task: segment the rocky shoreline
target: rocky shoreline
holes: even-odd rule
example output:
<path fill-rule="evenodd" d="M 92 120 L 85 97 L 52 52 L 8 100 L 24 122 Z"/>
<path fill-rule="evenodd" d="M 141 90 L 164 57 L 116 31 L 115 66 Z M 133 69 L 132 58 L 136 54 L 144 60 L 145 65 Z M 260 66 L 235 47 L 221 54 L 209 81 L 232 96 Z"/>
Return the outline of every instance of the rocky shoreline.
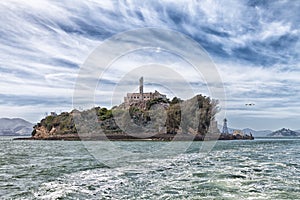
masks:
<path fill-rule="evenodd" d="M 252 140 L 255 138 L 252 136 L 245 136 L 223 135 L 216 135 L 206 136 L 198 134 L 197 135 L 187 134 L 158 134 L 149 136 L 145 135 L 134 136 L 130 135 L 122 134 L 107 134 L 90 136 L 86 135 L 84 136 L 80 136 L 76 134 L 70 134 L 68 135 L 60 135 L 45 137 L 30 137 L 14 138 L 14 140 L 54 140 L 77 141 L 131 141 L 201 141 L 224 140 Z"/>

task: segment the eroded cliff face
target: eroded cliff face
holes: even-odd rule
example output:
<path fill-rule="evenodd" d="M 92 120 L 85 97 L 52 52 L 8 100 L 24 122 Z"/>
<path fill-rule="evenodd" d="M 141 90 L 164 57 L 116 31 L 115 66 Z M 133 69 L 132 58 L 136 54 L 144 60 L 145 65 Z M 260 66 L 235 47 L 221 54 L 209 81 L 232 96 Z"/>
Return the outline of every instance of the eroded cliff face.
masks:
<path fill-rule="evenodd" d="M 46 127 L 42 126 L 38 127 L 35 127 L 34 132 L 35 130 L 35 134 L 32 136 L 35 138 L 45 138 L 50 137 L 55 135 L 57 129 L 53 127 L 49 132 Z"/>

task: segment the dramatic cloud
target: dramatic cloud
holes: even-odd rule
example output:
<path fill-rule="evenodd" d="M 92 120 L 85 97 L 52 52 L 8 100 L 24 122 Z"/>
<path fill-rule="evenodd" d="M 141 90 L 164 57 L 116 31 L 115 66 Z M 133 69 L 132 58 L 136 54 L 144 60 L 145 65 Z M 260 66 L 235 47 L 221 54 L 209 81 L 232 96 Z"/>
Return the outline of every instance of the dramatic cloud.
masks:
<path fill-rule="evenodd" d="M 300 30 L 300 4 L 296 1 L 230 1 L 211 1 L 207 0 L 199 1 L 172 1 L 168 0 L 156 1 L 129 0 L 125 1 L 78 1 L 31 0 L 25 1 L 9 0 L 0 2 L 0 84 L 1 108 L 0 115 L 4 117 L 24 117 L 32 121 L 37 121 L 46 112 L 72 109 L 72 97 L 75 83 L 80 67 L 97 46 L 113 35 L 125 31 L 146 27 L 154 27 L 164 29 L 171 29 L 185 34 L 201 44 L 209 54 L 216 65 L 224 82 L 227 96 L 227 114 L 232 126 L 240 127 L 247 126 L 254 128 L 268 128 L 272 129 L 287 125 L 291 128 L 299 129 L 298 123 L 300 107 L 298 100 L 300 96 L 299 88 L 300 84 L 299 74 L 300 70 L 300 44 L 299 40 Z M 102 85 L 95 95 L 103 97 L 97 103 L 104 105 L 110 105 L 109 96 L 124 74 L 124 69 L 151 61 L 161 49 L 135 55 L 123 62 L 123 68 L 115 66 L 103 77 Z M 164 64 L 172 67 L 189 80 L 190 84 L 194 91 L 208 94 L 207 88 L 203 89 L 205 81 L 191 70 L 186 63 L 173 59 L 170 55 L 165 57 Z M 244 105 L 252 102 L 256 105 L 250 108 Z M 177 82 L 176 88 L 180 88 L 181 84 Z M 98 81 L 92 78 L 88 81 Z M 147 86 L 152 89 L 150 82 Z M 261 123 L 263 118 L 265 124 Z"/>

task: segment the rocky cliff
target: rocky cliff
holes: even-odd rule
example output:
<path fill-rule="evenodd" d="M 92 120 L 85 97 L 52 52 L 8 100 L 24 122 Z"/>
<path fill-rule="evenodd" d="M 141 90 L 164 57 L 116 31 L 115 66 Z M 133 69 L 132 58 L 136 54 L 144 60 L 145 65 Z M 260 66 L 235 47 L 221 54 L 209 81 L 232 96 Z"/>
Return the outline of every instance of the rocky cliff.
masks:
<path fill-rule="evenodd" d="M 32 132 L 32 137 L 37 138 L 44 138 L 62 136 L 73 135 L 77 135 L 77 130 L 76 130 L 72 115 L 72 113 L 64 112 L 59 115 L 54 116 L 52 115 L 46 117 L 34 126 L 34 130 Z"/>

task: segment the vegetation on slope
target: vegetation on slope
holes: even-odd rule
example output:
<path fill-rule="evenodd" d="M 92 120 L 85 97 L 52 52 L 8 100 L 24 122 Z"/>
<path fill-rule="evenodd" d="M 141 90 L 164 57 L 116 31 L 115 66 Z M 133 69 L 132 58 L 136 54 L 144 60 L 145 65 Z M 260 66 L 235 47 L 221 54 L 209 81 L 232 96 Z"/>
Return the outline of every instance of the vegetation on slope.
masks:
<path fill-rule="evenodd" d="M 52 135 L 78 134 L 76 132 L 83 132 L 96 134 L 101 132 L 106 134 L 123 133 L 143 133 L 147 132 L 156 133 L 164 133 L 175 134 L 179 132 L 184 133 L 189 133 L 192 129 L 194 133 L 202 134 L 206 134 L 209 128 L 211 120 L 213 120 L 218 108 L 217 107 L 218 102 L 202 95 L 197 95 L 191 99 L 184 101 L 176 97 L 171 100 L 159 98 L 144 102 L 137 103 L 125 109 L 120 106 L 116 106 L 111 109 L 96 107 L 89 110 L 83 111 L 74 110 L 70 113 L 64 112 L 56 116 L 48 116 L 35 126 L 32 135 L 34 136 L 42 131 Z"/>

